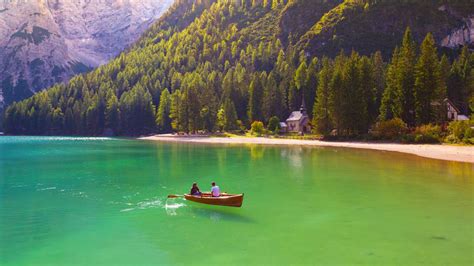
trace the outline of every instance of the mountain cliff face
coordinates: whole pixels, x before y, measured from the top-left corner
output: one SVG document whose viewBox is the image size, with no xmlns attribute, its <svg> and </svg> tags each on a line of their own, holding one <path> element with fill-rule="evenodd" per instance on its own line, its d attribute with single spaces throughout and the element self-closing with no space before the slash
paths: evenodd
<svg viewBox="0 0 474 266">
<path fill-rule="evenodd" d="M 105 63 L 133 42 L 158 18 L 169 8 L 174 0 L 33 0 L 0 0 L 0 110 L 2 105 L 23 99 L 44 88 L 48 87 L 57 82 L 65 81 L 74 74 L 87 71 L 94 67 Z"/>
<path fill-rule="evenodd" d="M 464 19 L 465 23 L 463 24 L 457 29 L 443 39 L 441 45 L 445 47 L 454 48 L 455 48 L 466 43 L 473 44 L 474 42 L 474 16 L 469 18 Z"/>
</svg>

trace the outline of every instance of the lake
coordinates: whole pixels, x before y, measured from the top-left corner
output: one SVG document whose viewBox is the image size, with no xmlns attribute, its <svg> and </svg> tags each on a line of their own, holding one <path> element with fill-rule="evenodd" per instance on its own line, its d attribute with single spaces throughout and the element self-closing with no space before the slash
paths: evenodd
<svg viewBox="0 0 474 266">
<path fill-rule="evenodd" d="M 49 264 L 101 265 L 212 264 L 311 264 L 474 265 L 474 164 L 434 160 L 397 153 L 350 149 L 314 147 L 282 147 L 247 145 L 217 145 L 162 143 L 124 139 L 43 137 L 0 137 L 0 265 Z M 209 190 L 211 181 L 216 181 L 223 191 L 231 193 L 245 193 L 243 208 L 231 208 L 201 205 L 180 199 L 167 199 L 167 194 L 181 194 L 188 191 L 193 181 L 197 181 L 202 190 Z"/>
</svg>

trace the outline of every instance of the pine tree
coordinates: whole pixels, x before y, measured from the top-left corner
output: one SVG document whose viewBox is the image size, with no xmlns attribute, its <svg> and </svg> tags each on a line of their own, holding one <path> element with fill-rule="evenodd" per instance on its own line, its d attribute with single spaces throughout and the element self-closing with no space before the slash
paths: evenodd
<svg viewBox="0 0 474 266">
<path fill-rule="evenodd" d="M 282 95 L 281 95 L 274 76 L 272 72 L 268 75 L 264 90 L 262 103 L 262 107 L 265 121 L 269 121 L 272 116 L 281 116 L 281 107 L 283 106 Z"/>
<path fill-rule="evenodd" d="M 416 122 L 418 125 L 425 124 L 432 122 L 435 116 L 433 105 L 442 103 L 442 99 L 438 98 L 443 92 L 441 91 L 445 89 L 440 71 L 440 66 L 434 39 L 430 32 L 425 38 L 421 46 L 420 56 L 417 63 L 415 71 L 415 89 L 414 93 L 415 99 L 415 104 Z"/>
<path fill-rule="evenodd" d="M 303 94 L 305 89 L 307 78 L 307 73 L 308 71 L 307 66 L 305 61 L 302 61 L 295 73 L 294 80 L 296 88 L 300 93 L 301 96 L 302 92 Z"/>
<path fill-rule="evenodd" d="M 293 111 L 299 108 L 301 104 L 301 99 L 299 96 L 299 94 L 295 85 L 294 79 L 290 79 L 288 83 L 288 93 L 287 91 L 288 97 L 287 95 L 288 101 L 287 99 L 288 104 L 288 108 Z"/>
<path fill-rule="evenodd" d="M 59 108 L 55 108 L 52 113 L 52 122 L 51 120 L 52 126 L 52 131 L 53 133 L 57 132 L 61 132 L 62 129 L 64 124 L 64 115 L 61 109 Z"/>
<path fill-rule="evenodd" d="M 375 97 L 375 106 L 376 112 L 372 113 L 373 116 L 374 114 L 375 113 L 380 114 L 379 110 L 380 110 L 381 103 L 383 95 L 385 89 L 386 79 L 385 75 L 386 70 L 384 61 L 383 60 L 382 55 L 380 51 L 378 51 L 372 56 L 373 72 L 374 70 L 373 77 L 374 75 Z"/>
<path fill-rule="evenodd" d="M 227 131 L 232 130 L 236 130 L 237 128 L 237 115 L 234 104 L 231 99 L 226 99 L 224 103 L 222 108 L 224 113 L 223 114 L 223 129 Z"/>
<path fill-rule="evenodd" d="M 93 98 L 90 105 L 89 103 L 87 110 L 86 108 L 85 117 L 85 130 L 86 134 L 91 135 L 98 135 L 99 133 L 98 111 L 98 97 L 93 97 Z"/>
<path fill-rule="evenodd" d="M 396 83 L 399 88 L 401 92 L 403 106 L 402 113 L 402 119 L 409 125 L 414 125 L 415 121 L 415 102 L 413 89 L 415 84 L 415 77 L 416 51 L 416 45 L 412 37 L 410 28 L 407 28 L 405 32 L 401 47 L 399 51 L 399 55 L 397 68 L 396 72 Z"/>
<path fill-rule="evenodd" d="M 342 94 L 345 100 L 342 103 L 342 113 L 344 124 L 343 128 L 346 129 L 347 134 L 351 135 L 356 134 L 366 133 L 367 127 L 367 104 L 365 94 L 361 85 L 361 77 L 359 67 L 360 56 L 356 52 L 352 52 L 351 57 L 347 60 L 343 69 L 343 79 Z"/>
<path fill-rule="evenodd" d="M 331 66 L 328 58 L 323 58 L 322 68 L 319 74 L 319 81 L 318 85 L 317 94 L 313 110 L 313 117 L 312 124 L 314 125 L 316 133 L 327 135 L 331 133 L 332 127 L 331 115 L 330 110 L 331 110 L 330 101 L 330 96 L 331 92 L 330 89 L 332 74 Z"/>
<path fill-rule="evenodd" d="M 271 9 L 275 9 L 278 8 L 279 4 L 279 0 L 272 0 L 272 2 Z"/>
<path fill-rule="evenodd" d="M 472 70 L 474 66 L 474 60 L 473 56 L 469 52 L 467 46 L 464 46 L 458 59 L 454 61 L 449 72 L 447 79 L 447 95 L 450 100 L 455 103 L 458 108 L 460 108 L 463 113 L 468 113 L 469 110 L 468 105 L 468 100 L 470 96 L 474 90 L 474 84 L 472 76 Z"/>
<path fill-rule="evenodd" d="M 172 93 L 171 98 L 170 116 L 172 128 L 174 131 L 178 131 L 182 130 L 181 120 L 180 119 L 181 115 L 180 114 L 182 110 L 181 107 L 181 98 L 182 98 L 180 90 L 177 90 Z"/>
<path fill-rule="evenodd" d="M 376 95 L 375 79 L 374 74 L 375 76 L 374 66 L 369 58 L 364 56 L 359 62 L 360 80 L 360 91 L 363 95 L 365 103 L 366 103 L 364 109 L 366 110 L 367 116 L 366 125 L 364 125 L 363 129 L 365 132 L 376 119 L 378 115 L 378 111 Z"/>
<path fill-rule="evenodd" d="M 343 90 L 343 78 L 341 66 L 335 63 L 334 73 L 331 80 L 330 84 L 330 88 L 329 103 L 330 108 L 329 112 L 333 121 L 334 125 L 337 130 L 337 134 L 340 135 L 343 133 L 344 121 L 345 117 L 344 116 L 344 107 L 343 103 L 345 100 Z"/>
<path fill-rule="evenodd" d="M 189 91 L 188 89 L 184 89 L 181 94 L 180 104 L 178 107 L 179 110 L 177 120 L 178 118 L 179 123 L 177 124 L 179 125 L 178 130 L 187 133 L 191 132 L 190 131 L 190 126 L 189 121 L 190 123 L 189 102 Z"/>
<path fill-rule="evenodd" d="M 216 127 L 218 107 L 217 98 L 214 90 L 207 87 L 200 95 L 200 99 L 201 105 L 200 114 L 201 120 L 203 124 L 203 128 L 209 132 L 214 131 Z"/>
<path fill-rule="evenodd" d="M 195 133 L 200 129 L 202 124 L 201 121 L 200 112 L 201 110 L 197 88 L 196 86 L 191 86 L 190 88 L 186 89 L 185 93 L 186 97 L 185 102 L 186 100 L 186 104 L 185 104 L 187 108 L 186 112 L 188 115 L 188 131 Z"/>
<path fill-rule="evenodd" d="M 217 114 L 217 121 L 216 123 L 219 130 L 219 131 L 223 132 L 224 130 L 225 125 L 226 121 L 225 116 L 225 111 L 223 106 L 220 107 Z"/>
<path fill-rule="evenodd" d="M 156 117 L 156 123 L 160 132 L 167 133 L 171 131 L 172 130 L 171 123 L 170 115 L 171 111 L 171 96 L 168 90 L 169 89 L 165 89 L 161 92 L 160 101 Z"/>
<path fill-rule="evenodd" d="M 318 86 L 318 74 L 320 70 L 319 69 L 319 61 L 317 57 L 316 57 L 312 59 L 307 71 L 307 78 L 305 82 L 306 86 L 305 87 L 304 95 L 305 99 L 304 99 L 306 107 L 309 109 L 307 110 L 313 110 L 314 100 L 316 97 L 316 90 Z"/>
<path fill-rule="evenodd" d="M 115 135 L 119 133 L 120 125 L 120 112 L 119 103 L 117 98 L 115 94 L 110 90 L 107 94 L 107 100 L 105 112 L 105 127 L 111 129 Z"/>
<path fill-rule="evenodd" d="M 447 121 L 446 107 L 444 101 L 447 97 L 447 83 L 451 66 L 448 57 L 445 55 L 443 55 L 440 60 L 439 65 L 441 80 L 442 88 L 436 91 L 435 102 L 440 103 L 434 105 L 435 111 L 434 109 L 435 116 L 434 121 L 437 123 L 443 123 Z"/>
<path fill-rule="evenodd" d="M 380 109 L 380 120 L 389 120 L 402 117 L 403 107 L 402 93 L 398 84 L 398 78 L 397 73 L 399 58 L 399 51 L 397 47 L 393 53 L 391 62 L 388 67 L 386 77 L 386 87 L 383 93 Z"/>
<path fill-rule="evenodd" d="M 263 119 L 262 104 L 263 90 L 261 82 L 259 77 L 257 73 L 256 75 L 254 75 L 249 87 L 248 116 L 249 122 L 257 121 L 261 121 Z"/>
</svg>

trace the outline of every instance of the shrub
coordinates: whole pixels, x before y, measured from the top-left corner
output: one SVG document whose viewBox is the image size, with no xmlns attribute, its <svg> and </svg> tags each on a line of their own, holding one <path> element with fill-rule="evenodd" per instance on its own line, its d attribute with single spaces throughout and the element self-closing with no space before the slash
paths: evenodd
<svg viewBox="0 0 474 266">
<path fill-rule="evenodd" d="M 441 127 L 436 125 L 429 124 L 427 125 L 423 125 L 416 128 L 414 132 L 414 142 L 419 143 L 439 143 L 442 137 L 442 131 Z"/>
<path fill-rule="evenodd" d="M 280 121 L 278 117 L 274 116 L 270 118 L 268 124 L 268 130 L 274 133 L 275 134 L 279 132 L 280 128 Z"/>
<path fill-rule="evenodd" d="M 372 133 L 376 138 L 388 140 L 394 140 L 399 138 L 403 136 L 403 135 L 407 130 L 407 126 L 401 119 L 397 118 L 389 120 L 377 122 L 373 129 Z"/>
<path fill-rule="evenodd" d="M 415 141 L 415 135 L 413 134 L 404 134 L 401 139 L 402 142 L 405 143 L 414 143 Z"/>
<path fill-rule="evenodd" d="M 244 133 L 246 129 L 245 125 L 244 124 L 241 120 L 237 120 L 236 123 L 240 133 Z"/>
<path fill-rule="evenodd" d="M 471 124 L 470 121 L 454 121 L 448 124 L 448 134 L 450 134 L 446 137 L 445 141 L 451 143 L 464 143 L 471 144 L 474 137 L 474 129 L 471 128 Z"/>
<path fill-rule="evenodd" d="M 258 136 L 262 135 L 265 132 L 264 125 L 261 121 L 254 121 L 251 125 L 251 133 Z"/>
</svg>

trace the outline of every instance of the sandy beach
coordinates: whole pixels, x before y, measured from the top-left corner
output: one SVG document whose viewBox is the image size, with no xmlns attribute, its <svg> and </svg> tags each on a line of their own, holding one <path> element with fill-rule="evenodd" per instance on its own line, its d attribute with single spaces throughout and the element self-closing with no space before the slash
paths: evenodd
<svg viewBox="0 0 474 266">
<path fill-rule="evenodd" d="M 215 144 L 249 144 L 272 145 L 293 145 L 318 146 L 339 147 L 378 150 L 406 153 L 428 158 L 461 162 L 474 163 L 474 146 L 435 145 L 433 144 L 408 144 L 386 143 L 347 142 L 332 142 L 313 140 L 281 139 L 275 138 L 253 137 L 223 137 L 189 136 L 180 136 L 165 134 L 146 137 L 141 137 L 142 140 L 148 140 L 168 142 L 206 143 Z"/>
</svg>

